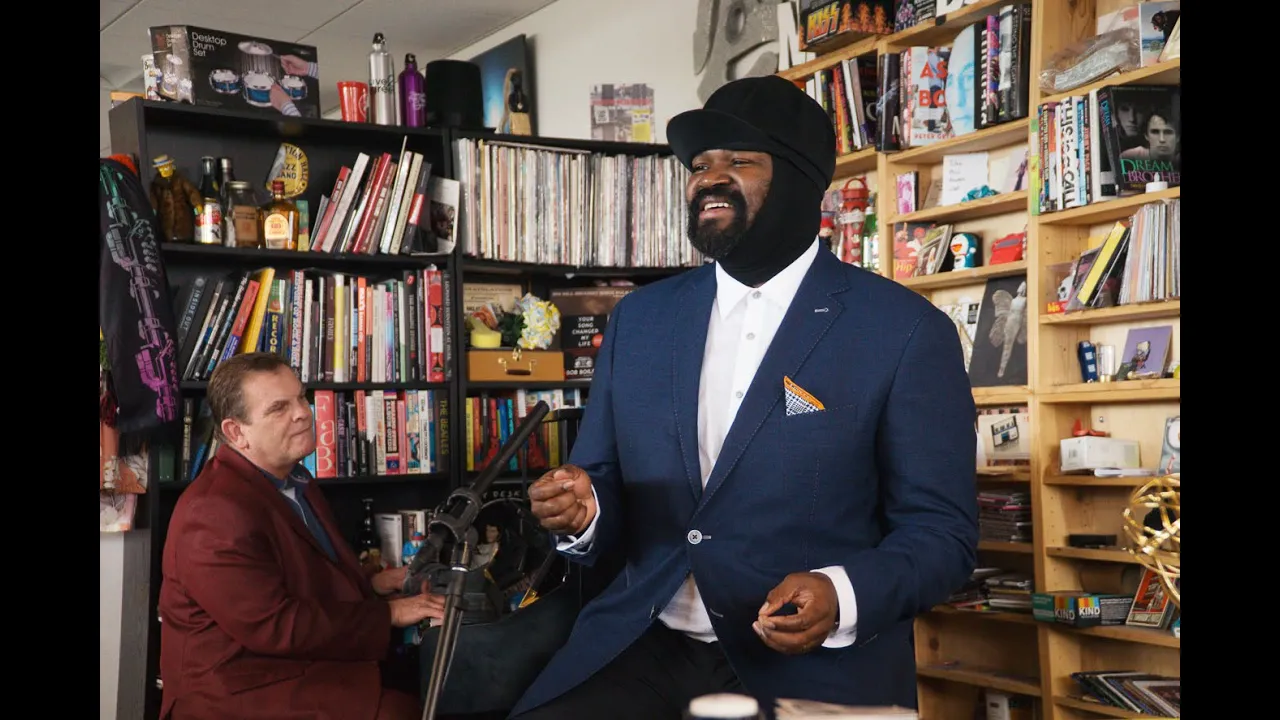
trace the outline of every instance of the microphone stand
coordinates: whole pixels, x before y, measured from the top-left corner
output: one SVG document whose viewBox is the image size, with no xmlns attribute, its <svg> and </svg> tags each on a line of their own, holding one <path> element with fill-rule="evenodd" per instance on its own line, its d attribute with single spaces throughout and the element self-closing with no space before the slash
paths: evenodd
<svg viewBox="0 0 1280 720">
<path fill-rule="evenodd" d="M 461 602 L 473 549 L 477 542 L 477 534 L 473 525 L 482 505 L 484 495 L 520 447 L 525 444 L 550 410 L 545 400 L 534 405 L 490 463 L 469 486 L 456 489 L 449 496 L 444 510 L 436 512 L 428 524 L 428 534 L 407 571 L 403 592 L 407 595 L 419 594 L 424 579 L 433 581 L 447 576 L 445 609 L 424 703 L 423 720 L 434 720 L 455 649 L 462 618 Z M 441 557 L 448 542 L 452 545 L 448 564 L 441 563 Z"/>
</svg>

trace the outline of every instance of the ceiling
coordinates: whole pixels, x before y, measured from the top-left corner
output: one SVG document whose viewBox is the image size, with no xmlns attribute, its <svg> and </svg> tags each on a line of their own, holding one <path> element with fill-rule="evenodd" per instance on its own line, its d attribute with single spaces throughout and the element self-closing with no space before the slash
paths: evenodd
<svg viewBox="0 0 1280 720">
<path fill-rule="evenodd" d="M 368 78 L 367 59 L 374 32 L 383 32 L 397 69 L 401 69 L 405 52 L 416 53 L 420 68 L 429 60 L 445 57 L 547 5 L 555 0 L 220 0 L 216 4 L 206 0 L 100 0 L 100 146 L 104 155 L 109 149 L 108 115 L 110 90 L 141 92 L 142 55 L 150 52 L 148 29 L 155 25 L 186 24 L 268 39 L 296 42 L 316 46 L 322 81 L 321 108 L 326 112 L 337 106 L 336 87 L 337 80 Z"/>
</svg>

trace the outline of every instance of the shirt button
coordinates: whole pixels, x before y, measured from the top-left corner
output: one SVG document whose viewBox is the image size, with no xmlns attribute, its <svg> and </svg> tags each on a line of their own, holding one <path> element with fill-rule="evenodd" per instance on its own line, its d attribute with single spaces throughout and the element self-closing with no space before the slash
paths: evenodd
<svg viewBox="0 0 1280 720">
<path fill-rule="evenodd" d="M 761 292 L 757 290 L 752 293 L 752 298 L 755 299 L 759 299 L 761 296 Z"/>
<path fill-rule="evenodd" d="M 744 393 L 742 391 L 738 391 L 735 393 L 735 397 L 739 399 L 743 398 Z"/>
<path fill-rule="evenodd" d="M 702 540 L 703 537 L 700 531 L 695 529 L 689 531 L 687 535 L 687 539 L 690 544 L 695 545 L 699 544 Z"/>
<path fill-rule="evenodd" d="M 747 341 L 748 340 L 754 340 L 756 334 L 752 333 L 748 333 L 746 336 Z"/>
</svg>

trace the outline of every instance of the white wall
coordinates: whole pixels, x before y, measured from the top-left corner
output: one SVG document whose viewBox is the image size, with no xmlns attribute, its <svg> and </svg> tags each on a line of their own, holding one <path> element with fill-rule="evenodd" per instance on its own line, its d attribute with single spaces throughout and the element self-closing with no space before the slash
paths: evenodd
<svg viewBox="0 0 1280 720">
<path fill-rule="evenodd" d="M 697 0 L 561 0 L 452 55 L 453 59 L 467 60 L 519 34 L 525 34 L 532 47 L 537 135 L 549 137 L 590 138 L 589 92 L 593 84 L 646 83 L 654 90 L 655 142 L 665 142 L 665 124 L 675 114 L 702 105 L 697 96 L 698 77 L 693 72 L 693 37 Z"/>
<path fill-rule="evenodd" d="M 117 698 L 120 646 L 123 557 L 123 535 L 118 533 L 105 533 L 100 536 L 100 720 L 115 720 L 117 712 Z"/>
</svg>

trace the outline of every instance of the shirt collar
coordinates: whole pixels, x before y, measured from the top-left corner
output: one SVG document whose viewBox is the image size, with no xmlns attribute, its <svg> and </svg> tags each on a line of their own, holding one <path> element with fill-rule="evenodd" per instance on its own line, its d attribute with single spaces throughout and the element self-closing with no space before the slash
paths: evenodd
<svg viewBox="0 0 1280 720">
<path fill-rule="evenodd" d="M 229 448 L 255 467 L 281 492 L 296 488 L 304 488 L 311 480 L 310 473 L 302 463 L 296 464 L 287 477 L 283 479 L 277 477 L 263 468 L 257 466 L 233 448 Z"/>
<path fill-rule="evenodd" d="M 730 313 L 750 292 L 758 290 L 764 298 L 784 309 L 788 308 L 805 276 L 816 257 L 819 249 L 819 240 L 815 238 L 811 246 L 788 266 L 757 288 L 745 285 L 734 278 L 717 262 L 715 266 L 717 283 L 716 297 L 718 310 L 722 319 Z"/>
</svg>

